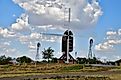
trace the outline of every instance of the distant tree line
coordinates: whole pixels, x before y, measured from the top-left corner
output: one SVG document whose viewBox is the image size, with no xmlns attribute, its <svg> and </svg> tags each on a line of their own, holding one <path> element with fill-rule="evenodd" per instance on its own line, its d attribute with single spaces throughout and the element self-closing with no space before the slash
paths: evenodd
<svg viewBox="0 0 121 80">
<path fill-rule="evenodd" d="M 104 62 L 102 62 L 95 57 L 91 58 L 93 59 L 83 58 L 77 57 L 77 63 L 80 64 L 102 64 Z"/>
<path fill-rule="evenodd" d="M 19 58 L 6 57 L 5 55 L 1 55 L 3 56 L 0 56 L 0 65 L 11 64 L 13 62 L 17 62 L 21 64 L 22 63 L 34 63 L 35 61 L 30 58 L 26 56 L 18 57 Z M 58 62 L 58 58 L 54 57 L 54 53 L 53 55 L 54 51 L 50 46 L 49 48 L 45 49 L 44 47 L 44 50 L 42 52 L 42 56 L 44 60 L 42 61 L 36 61 L 39 63 L 57 63 Z M 78 64 L 103 64 L 103 62 L 99 60 L 95 57 L 92 58 L 94 59 L 90 59 L 78 57 L 77 56 L 76 60 Z M 107 62 L 107 64 L 113 63 L 114 64 L 116 62 L 118 63 L 119 61 L 115 61 L 115 62 Z M 120 61 L 121 62 L 121 59 Z"/>
<path fill-rule="evenodd" d="M 0 65 L 13 64 L 14 62 L 12 64 L 12 61 L 16 61 L 18 65 L 19 64 L 28 63 L 28 64 L 33 63 L 35 63 L 33 62 L 35 61 L 30 58 L 26 56 L 18 57 L 19 58 L 6 57 L 5 55 L 1 55 L 3 56 L 0 56 Z M 94 57 L 93 59 L 90 59 L 78 57 L 76 58 L 77 64 L 108 64 L 109 65 L 110 64 L 115 65 L 115 63 L 117 63 L 121 62 L 121 59 L 117 61 L 113 62 L 108 62 L 107 60 L 107 63 L 103 63 L 103 62 L 99 60 Z M 58 58 L 54 57 L 47 57 L 47 52 L 46 54 L 46 58 L 44 58 L 45 56 L 44 54 L 43 58 L 46 59 L 42 61 L 38 61 L 38 63 L 58 63 Z M 49 53 L 48 56 L 50 55 Z M 46 51 L 46 50 L 45 49 L 45 51 Z M 52 50 L 52 52 L 53 52 L 53 51 Z"/>
<path fill-rule="evenodd" d="M 35 61 L 30 58 L 26 56 L 19 57 L 15 59 L 14 57 L 12 60 L 12 57 L 6 57 L 5 55 L 1 55 L 3 56 L 0 56 L 0 65 L 9 64 L 13 63 L 11 62 L 25 63 L 31 63 Z M 54 55 L 53 56 L 54 50 L 50 47 L 46 49 L 44 48 L 43 52 L 42 50 L 42 55 L 43 59 L 46 59 L 42 61 L 40 62 L 42 63 L 49 63 L 49 62 L 53 63 L 57 63 L 57 58 L 53 57 Z M 37 62 L 39 62 L 38 60 Z"/>
</svg>

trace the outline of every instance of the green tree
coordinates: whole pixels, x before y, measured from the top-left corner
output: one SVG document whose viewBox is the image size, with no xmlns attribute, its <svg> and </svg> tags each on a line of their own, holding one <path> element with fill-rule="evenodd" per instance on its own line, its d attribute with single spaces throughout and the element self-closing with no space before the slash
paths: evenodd
<svg viewBox="0 0 121 80">
<path fill-rule="evenodd" d="M 77 57 L 77 62 L 80 64 L 86 64 L 88 62 L 86 58 L 83 58 Z"/>
<path fill-rule="evenodd" d="M 57 63 L 58 61 L 58 59 L 56 58 L 52 58 L 51 62 L 53 63 Z"/>
<path fill-rule="evenodd" d="M 20 57 L 19 57 L 15 60 L 18 61 L 20 63 L 31 63 L 32 61 L 32 59 L 28 57 L 24 56 Z"/>
<path fill-rule="evenodd" d="M 54 55 L 53 54 L 54 50 L 53 49 L 52 50 L 50 46 L 48 49 L 45 49 L 44 47 L 44 51 L 42 51 L 43 58 L 48 60 L 49 63 L 49 59 L 52 59 Z"/>
<path fill-rule="evenodd" d="M 2 56 L 0 56 L 0 64 L 4 65 L 9 63 L 12 59 L 11 57 L 7 57 L 4 55 Z"/>
</svg>

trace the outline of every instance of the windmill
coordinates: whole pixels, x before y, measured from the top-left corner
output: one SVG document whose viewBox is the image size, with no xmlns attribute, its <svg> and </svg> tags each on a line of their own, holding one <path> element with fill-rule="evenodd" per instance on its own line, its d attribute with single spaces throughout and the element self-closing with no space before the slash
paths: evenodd
<svg viewBox="0 0 121 80">
<path fill-rule="evenodd" d="M 63 54 L 59 59 L 64 61 L 66 63 L 70 63 L 70 62 L 74 63 L 75 61 L 75 59 L 70 55 L 72 54 L 68 53 L 73 51 L 73 34 L 71 30 L 70 31 L 68 26 L 68 29 L 65 31 L 63 36 L 62 37 L 62 50 Z M 70 18 L 71 16 L 70 12 L 71 14 L 71 8 L 69 8 L 69 14 L 68 21 L 70 24 Z"/>
<path fill-rule="evenodd" d="M 92 48 L 94 40 L 91 38 L 89 40 L 89 47 L 88 58 L 91 59 L 93 58 Z"/>
<path fill-rule="evenodd" d="M 39 59 L 39 53 L 40 43 L 38 41 L 37 46 L 37 52 L 35 58 L 36 61 L 40 60 Z"/>
<path fill-rule="evenodd" d="M 64 33 L 64 34 L 50 33 L 39 33 L 43 35 L 57 36 L 60 37 L 58 36 L 62 37 L 62 49 L 63 55 L 59 58 L 62 60 L 66 63 L 69 63 L 69 59 L 75 60 L 74 59 L 69 53 L 70 52 L 74 51 L 73 50 L 73 34 L 71 30 L 69 30 L 69 26 L 68 28 Z M 69 12 L 68 16 L 69 14 L 68 21 L 70 24 L 70 20 L 71 14 L 70 15 L 71 12 L 71 8 L 69 8 Z"/>
</svg>

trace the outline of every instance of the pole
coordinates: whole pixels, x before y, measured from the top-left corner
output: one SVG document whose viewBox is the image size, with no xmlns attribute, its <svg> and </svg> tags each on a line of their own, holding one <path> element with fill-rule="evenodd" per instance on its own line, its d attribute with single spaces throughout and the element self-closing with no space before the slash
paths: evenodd
<svg viewBox="0 0 121 80">
<path fill-rule="evenodd" d="M 69 63 L 69 35 L 66 35 L 68 36 L 67 41 L 67 63 Z M 68 33 L 69 34 L 69 30 Z"/>
<path fill-rule="evenodd" d="M 70 24 L 70 20 L 71 14 L 70 15 L 71 12 L 71 8 L 69 8 L 69 16 L 68 19 Z"/>
<path fill-rule="evenodd" d="M 67 42 L 67 63 L 69 63 L 69 25 L 68 27 L 68 33 L 67 37 L 68 35 Z M 71 8 L 69 8 L 69 14 L 68 21 L 70 24 L 70 16 L 71 18 L 70 11 L 71 13 Z"/>
</svg>

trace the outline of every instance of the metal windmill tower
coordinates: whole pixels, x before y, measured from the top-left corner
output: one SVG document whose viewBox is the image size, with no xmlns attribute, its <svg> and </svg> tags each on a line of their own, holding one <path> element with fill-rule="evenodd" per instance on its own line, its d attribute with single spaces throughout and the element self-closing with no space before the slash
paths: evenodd
<svg viewBox="0 0 121 80">
<path fill-rule="evenodd" d="M 40 43 L 38 41 L 37 46 L 37 52 L 35 58 L 36 61 L 40 60 L 39 59 L 39 53 Z"/>
<path fill-rule="evenodd" d="M 92 49 L 93 43 L 94 42 L 92 38 L 89 40 L 89 49 L 88 58 L 90 59 L 94 58 L 93 57 Z"/>
</svg>

